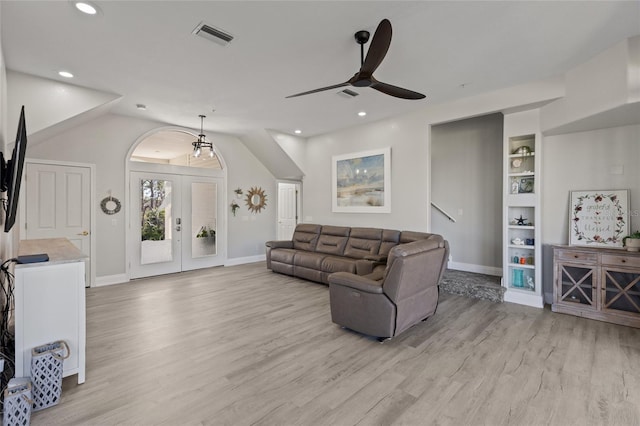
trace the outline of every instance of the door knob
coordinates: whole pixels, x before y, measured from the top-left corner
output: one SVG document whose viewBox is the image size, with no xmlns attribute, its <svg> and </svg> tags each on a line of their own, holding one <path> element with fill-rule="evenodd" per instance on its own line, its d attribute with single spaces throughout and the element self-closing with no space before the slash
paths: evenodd
<svg viewBox="0 0 640 426">
<path fill-rule="evenodd" d="M 85 231 L 82 232 L 77 234 L 78 235 L 84 236 L 88 236 L 89 234 L 89 232 L 85 230 Z"/>
</svg>

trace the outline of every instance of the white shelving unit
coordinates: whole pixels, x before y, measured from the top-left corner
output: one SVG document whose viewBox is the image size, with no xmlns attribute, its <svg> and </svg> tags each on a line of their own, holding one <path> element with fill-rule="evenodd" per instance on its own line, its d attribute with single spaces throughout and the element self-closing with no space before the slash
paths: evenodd
<svg viewBox="0 0 640 426">
<path fill-rule="evenodd" d="M 539 129 L 539 109 L 504 115 L 504 126 L 503 237 L 503 285 L 506 289 L 504 296 L 504 301 L 542 308 L 543 306 L 542 285 L 541 224 L 540 218 L 541 214 L 540 202 L 541 136 Z"/>
</svg>

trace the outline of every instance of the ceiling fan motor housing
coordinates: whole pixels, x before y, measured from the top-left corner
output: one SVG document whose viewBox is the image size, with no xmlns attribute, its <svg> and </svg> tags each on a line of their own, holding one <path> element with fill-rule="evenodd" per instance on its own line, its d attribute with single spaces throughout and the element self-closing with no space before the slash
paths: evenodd
<svg viewBox="0 0 640 426">
<path fill-rule="evenodd" d="M 357 42 L 357 43 L 362 45 L 368 42 L 370 35 L 369 31 L 363 30 L 362 30 L 355 33 L 354 36 Z"/>
</svg>

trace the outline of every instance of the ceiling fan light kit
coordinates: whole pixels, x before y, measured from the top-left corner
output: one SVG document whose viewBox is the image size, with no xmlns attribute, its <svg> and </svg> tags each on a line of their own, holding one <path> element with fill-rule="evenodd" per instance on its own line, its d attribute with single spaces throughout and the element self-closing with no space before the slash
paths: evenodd
<svg viewBox="0 0 640 426">
<path fill-rule="evenodd" d="M 346 82 L 288 96 L 286 98 L 291 98 L 320 92 L 348 86 L 359 87 L 370 87 L 382 93 L 399 98 L 404 99 L 416 100 L 425 98 L 426 95 L 382 82 L 374 78 L 373 74 L 385 57 L 390 45 L 392 36 L 392 28 L 389 19 L 383 19 L 379 24 L 375 32 L 366 56 L 364 54 L 364 44 L 368 42 L 370 35 L 369 31 L 363 30 L 359 31 L 354 34 L 356 42 L 360 44 L 361 52 L 361 67 L 359 71 Z"/>
</svg>

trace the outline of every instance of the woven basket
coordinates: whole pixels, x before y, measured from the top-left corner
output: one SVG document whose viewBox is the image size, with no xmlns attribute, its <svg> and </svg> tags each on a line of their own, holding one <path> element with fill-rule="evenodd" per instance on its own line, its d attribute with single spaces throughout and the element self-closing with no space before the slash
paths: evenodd
<svg viewBox="0 0 640 426">
<path fill-rule="evenodd" d="M 58 404 L 62 390 L 63 360 L 69 357 L 70 353 L 67 343 L 64 341 L 56 341 L 32 349 L 31 368 L 31 378 L 33 386 L 34 411 L 36 411 Z"/>
<path fill-rule="evenodd" d="M 3 426 L 26 426 L 30 425 L 30 419 L 33 405 L 32 394 L 32 387 L 29 378 L 11 378 L 4 392 L 3 421 Z"/>
</svg>

